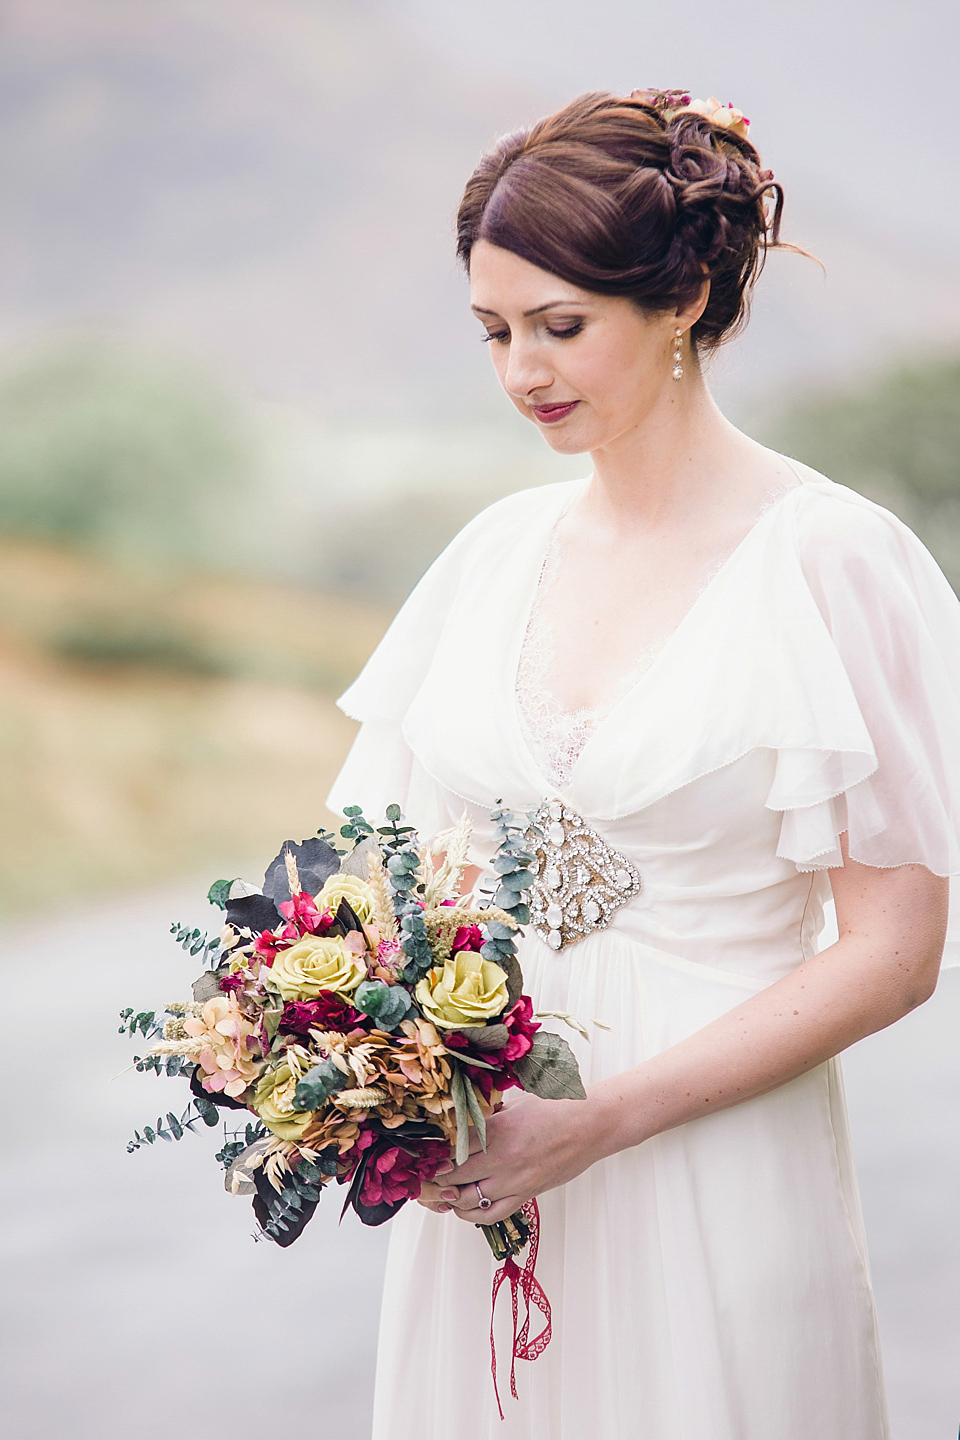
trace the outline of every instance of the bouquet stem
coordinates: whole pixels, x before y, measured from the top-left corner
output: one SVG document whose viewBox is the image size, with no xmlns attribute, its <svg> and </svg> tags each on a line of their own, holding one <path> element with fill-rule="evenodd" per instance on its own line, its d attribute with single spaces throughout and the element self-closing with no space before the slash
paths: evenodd
<svg viewBox="0 0 960 1440">
<path fill-rule="evenodd" d="M 516 1256 L 528 1243 L 530 1227 L 522 1212 L 518 1211 L 507 1219 L 491 1225 L 480 1224 L 477 1226 L 483 1233 L 496 1260 L 500 1263 L 509 1256 Z"/>
</svg>

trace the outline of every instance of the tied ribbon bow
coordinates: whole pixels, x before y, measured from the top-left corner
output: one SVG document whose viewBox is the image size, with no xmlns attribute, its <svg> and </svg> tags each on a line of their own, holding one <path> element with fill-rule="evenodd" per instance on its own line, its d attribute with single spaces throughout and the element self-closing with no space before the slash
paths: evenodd
<svg viewBox="0 0 960 1440">
<path fill-rule="evenodd" d="M 539 1240 L 539 1211 L 535 1198 L 522 1206 L 521 1212 L 529 1227 L 528 1250 L 523 1267 L 518 1266 L 513 1256 L 507 1256 L 493 1279 L 490 1337 L 492 1374 L 495 1394 L 501 1421 L 505 1418 L 498 1390 L 496 1347 L 494 1325 L 498 1295 L 505 1281 L 510 1285 L 513 1328 L 510 1387 L 513 1398 L 518 1399 L 515 1368 L 517 1359 L 533 1361 L 545 1350 L 552 1337 L 552 1315 L 549 1301 L 535 1274 Z M 544 1318 L 543 1328 L 533 1340 L 529 1338 L 532 1305 Z M 523 1323 L 519 1325 L 519 1299 L 522 1294 L 525 1308 Z"/>
</svg>

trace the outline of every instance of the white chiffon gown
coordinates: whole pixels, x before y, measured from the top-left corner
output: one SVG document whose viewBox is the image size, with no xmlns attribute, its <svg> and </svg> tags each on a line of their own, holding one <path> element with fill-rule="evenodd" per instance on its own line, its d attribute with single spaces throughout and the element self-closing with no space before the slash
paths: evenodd
<svg viewBox="0 0 960 1440">
<path fill-rule="evenodd" d="M 493 506 L 465 528 L 423 578 L 341 706 L 364 724 L 329 800 L 335 810 L 356 802 L 372 817 L 396 800 L 425 835 L 454 824 L 466 806 L 475 824 L 474 862 L 485 865 L 493 850 L 487 812 L 498 799 L 519 810 L 552 796 L 572 807 L 640 870 L 644 886 L 605 929 L 555 953 L 528 930 L 519 957 L 537 1010 L 569 1012 L 588 1028 L 589 1042 L 568 1030 L 586 1084 L 642 1063 L 777 980 L 818 949 L 842 832 L 854 858 L 874 867 L 920 862 L 942 876 L 960 873 L 960 604 L 922 543 L 890 513 L 800 465 L 798 484 L 771 505 L 706 585 L 674 634 L 562 762 L 552 767 L 517 699 L 521 657 L 556 522 L 586 480 L 523 492 Z M 498 1416 L 489 1369 L 491 1254 L 475 1227 L 409 1204 L 392 1223 L 378 1362 L 373 1440 L 886 1440 L 888 1429 L 875 1315 L 838 1063 L 832 1061 L 764 1096 L 687 1124 L 597 1164 L 572 1182 L 541 1196 L 542 1238 L 537 1272 L 553 1307 L 553 1342 L 534 1363 L 518 1362 L 518 1401 L 501 1379 L 505 1419 Z M 502 1304 L 501 1365 L 509 1369 L 509 1305 Z"/>
</svg>

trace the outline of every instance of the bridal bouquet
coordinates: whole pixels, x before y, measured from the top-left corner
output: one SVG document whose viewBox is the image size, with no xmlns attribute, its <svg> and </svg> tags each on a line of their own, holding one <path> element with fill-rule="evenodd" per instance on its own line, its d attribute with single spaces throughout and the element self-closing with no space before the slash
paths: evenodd
<svg viewBox="0 0 960 1440">
<path fill-rule="evenodd" d="M 261 887 L 224 879 L 211 886 L 208 899 L 226 913 L 218 939 L 174 925 L 177 940 L 204 965 L 188 1001 L 170 1002 L 163 1011 L 121 1011 L 121 1031 L 153 1042 L 134 1066 L 186 1083 L 193 1095 L 186 1109 L 136 1131 L 127 1150 L 180 1137 L 200 1124 L 217 1126 L 221 1109 L 243 1113 L 218 1152 L 229 1193 L 250 1195 L 262 1233 L 284 1247 L 297 1240 L 331 1181 L 347 1188 L 343 1211 L 351 1206 L 364 1224 L 379 1225 L 412 1199 L 452 1155 L 461 1164 L 469 1154 L 471 1126 L 485 1148 L 487 1120 L 512 1085 L 548 1098 L 579 1098 L 584 1094 L 574 1057 L 563 1038 L 541 1029 L 524 989 L 513 938 L 530 917 L 525 894 L 533 878 L 527 826 L 500 807 L 492 815 L 499 847 L 492 863 L 498 882 L 487 904 L 459 895 L 471 833 L 467 818 L 426 847 L 393 805 L 377 830 L 352 806 L 340 834 L 351 846 L 345 853 L 325 831 L 299 845 L 288 841 L 268 867 Z M 540 1305 L 532 1270 L 536 1244 L 536 1205 L 532 1202 L 514 1217 L 482 1229 L 512 1286 Z M 511 1259 L 529 1243 L 532 1257 L 523 1273 Z"/>
</svg>

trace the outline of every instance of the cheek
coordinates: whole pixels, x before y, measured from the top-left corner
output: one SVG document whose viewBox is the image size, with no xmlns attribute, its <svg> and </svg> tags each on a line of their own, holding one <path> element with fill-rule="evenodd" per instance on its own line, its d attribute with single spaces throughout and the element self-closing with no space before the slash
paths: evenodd
<svg viewBox="0 0 960 1440">
<path fill-rule="evenodd" d="M 642 402 L 643 396 L 657 385 L 657 368 L 651 345 L 641 343 L 635 335 L 619 338 L 617 343 L 608 345 L 585 359 L 583 370 L 583 388 L 590 393 L 598 410 L 607 413 Z"/>
</svg>

